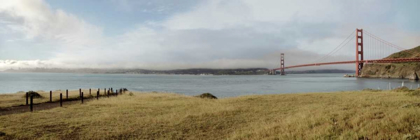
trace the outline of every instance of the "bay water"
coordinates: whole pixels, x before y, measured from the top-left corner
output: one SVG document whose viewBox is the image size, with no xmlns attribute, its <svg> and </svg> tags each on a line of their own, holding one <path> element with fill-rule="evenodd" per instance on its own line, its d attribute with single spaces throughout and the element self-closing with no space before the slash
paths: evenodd
<svg viewBox="0 0 420 140">
<path fill-rule="evenodd" d="M 203 93 L 211 93 L 218 97 L 232 97 L 244 95 L 261 94 L 274 94 L 295 93 L 318 92 L 361 90 L 366 88 L 377 89 L 389 89 L 390 84 L 392 88 L 401 86 L 403 82 L 405 86 L 411 88 L 418 88 L 419 82 L 403 79 L 356 78 L 347 78 L 342 76 L 345 74 L 291 74 L 283 76 L 277 75 L 223 75 L 219 76 L 207 75 L 153 75 L 131 74 L 88 74 L 66 73 L 0 73 L 0 94 L 5 93 L 12 93 L 31 90 L 36 91 L 41 90 L 45 91 L 54 90 L 76 90 L 80 88 L 85 89 L 91 88 L 94 89 L 101 88 L 102 91 L 105 88 L 126 88 L 131 91 L 151 91 L 177 93 L 189 95 L 197 95 Z"/>
</svg>

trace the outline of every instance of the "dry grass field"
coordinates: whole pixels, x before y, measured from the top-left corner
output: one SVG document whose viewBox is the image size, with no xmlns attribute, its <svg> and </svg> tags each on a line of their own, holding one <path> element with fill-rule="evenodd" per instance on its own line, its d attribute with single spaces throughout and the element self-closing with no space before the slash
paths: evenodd
<svg viewBox="0 0 420 140">
<path fill-rule="evenodd" d="M 76 104 L 47 110 L 0 116 L 0 131 L 4 133 L 0 139 L 143 139 L 415 139 L 420 137 L 420 94 L 415 91 L 385 91 L 368 90 L 362 91 L 323 93 L 263 95 L 255 95 L 217 99 L 205 99 L 175 94 L 163 93 L 134 93 L 133 95 L 125 94 L 121 96 L 90 101 L 83 104 Z"/>
</svg>

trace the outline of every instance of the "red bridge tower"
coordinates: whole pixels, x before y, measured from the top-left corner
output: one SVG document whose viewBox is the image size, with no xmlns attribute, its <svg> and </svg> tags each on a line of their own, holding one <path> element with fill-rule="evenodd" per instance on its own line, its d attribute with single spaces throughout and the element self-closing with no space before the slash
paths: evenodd
<svg viewBox="0 0 420 140">
<path fill-rule="evenodd" d="M 281 53 L 280 63 L 281 61 L 280 66 L 281 73 L 280 71 L 281 76 L 282 75 L 285 75 L 284 68 L 285 70 L 284 63 L 284 53 Z"/>
<path fill-rule="evenodd" d="M 363 59 L 364 61 L 363 56 L 363 29 L 356 29 L 356 76 L 358 77 L 361 73 L 361 71 L 363 67 Z"/>
</svg>

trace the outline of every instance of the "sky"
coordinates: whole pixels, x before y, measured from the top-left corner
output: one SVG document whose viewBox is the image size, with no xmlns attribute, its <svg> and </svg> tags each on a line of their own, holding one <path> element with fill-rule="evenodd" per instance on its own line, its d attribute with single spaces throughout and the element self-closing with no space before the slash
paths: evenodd
<svg viewBox="0 0 420 140">
<path fill-rule="evenodd" d="M 88 0 L 0 0 L 0 70 L 23 68 L 130 68 L 153 69 L 210 68 L 249 68 L 253 67 L 274 68 L 279 67 L 280 53 L 285 53 L 286 65 L 310 63 L 330 52 L 357 28 L 362 28 L 392 43 L 405 48 L 410 48 L 420 45 L 420 17 L 419 13 L 420 1 L 416 0 L 354 0 L 350 1 L 338 0 L 185 0 Z M 352 60 L 355 54 L 351 51 L 340 53 L 334 58 L 348 59 Z M 344 66 L 327 66 L 322 68 L 354 69 L 354 65 Z"/>
</svg>

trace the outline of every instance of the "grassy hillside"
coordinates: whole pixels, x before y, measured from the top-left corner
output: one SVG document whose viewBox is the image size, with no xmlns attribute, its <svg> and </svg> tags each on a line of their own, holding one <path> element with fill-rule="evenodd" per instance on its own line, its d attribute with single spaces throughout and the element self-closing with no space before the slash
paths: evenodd
<svg viewBox="0 0 420 140">
<path fill-rule="evenodd" d="M 385 58 L 385 59 L 390 58 L 415 58 L 420 57 L 420 46 L 417 46 L 417 47 L 403 51 L 395 53 Z"/>
<path fill-rule="evenodd" d="M 416 62 L 410 62 L 406 63 L 392 63 L 370 64 L 366 64 L 363 68 L 362 72 L 361 77 L 392 78 L 417 79 L 416 78 L 416 77 L 420 77 L 420 63 Z M 420 57 L 420 46 L 411 49 L 395 53 L 383 59 L 407 58 L 415 58 Z"/>
<path fill-rule="evenodd" d="M 258 95 L 219 99 L 204 99 L 176 94 L 150 93 L 134 93 L 133 97 L 128 94 L 112 98 L 103 98 L 98 101 L 94 100 L 84 104 L 70 105 L 64 107 L 30 113 L 17 114 L 0 116 L 0 133 L 4 132 L 6 136 L 0 136 L 0 139 L 30 139 L 34 138 L 45 139 L 340 139 L 403 139 L 420 137 L 420 91 L 411 92 L 407 91 L 398 92 L 394 91 L 384 91 L 368 90 L 366 91 L 302 94 L 268 95 Z"/>
</svg>

